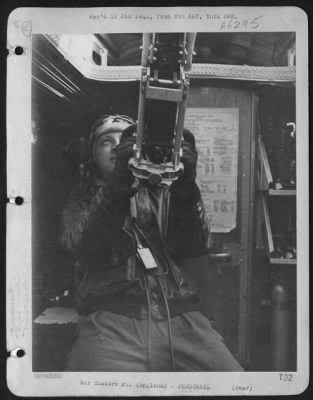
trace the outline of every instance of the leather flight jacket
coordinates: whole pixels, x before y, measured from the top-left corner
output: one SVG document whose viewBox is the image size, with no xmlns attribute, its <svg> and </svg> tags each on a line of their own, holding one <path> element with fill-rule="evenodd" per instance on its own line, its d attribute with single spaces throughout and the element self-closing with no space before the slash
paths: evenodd
<svg viewBox="0 0 313 400">
<path fill-rule="evenodd" d="M 150 311 L 155 318 L 166 319 L 166 311 L 172 316 L 185 312 L 198 309 L 199 300 L 195 291 L 186 281 L 178 265 L 185 259 L 201 256 L 206 253 L 210 238 L 208 223 L 198 187 L 195 183 L 187 190 L 176 185 L 160 189 L 141 185 L 135 195 L 131 198 L 124 194 L 117 197 L 111 179 L 103 182 L 92 177 L 83 189 L 73 193 L 66 203 L 62 212 L 61 225 L 61 243 L 64 249 L 71 252 L 74 261 L 78 260 L 80 267 L 79 284 L 77 288 L 77 307 L 80 314 L 85 315 L 98 310 L 104 310 L 131 316 L 137 318 L 146 318 Z M 138 255 L 138 245 L 148 250 L 155 265 L 152 269 L 147 267 Z"/>
</svg>

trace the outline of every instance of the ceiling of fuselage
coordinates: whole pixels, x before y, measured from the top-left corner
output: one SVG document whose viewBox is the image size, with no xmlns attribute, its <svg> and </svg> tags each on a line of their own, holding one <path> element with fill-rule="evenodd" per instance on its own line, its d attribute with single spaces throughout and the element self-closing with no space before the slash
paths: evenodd
<svg viewBox="0 0 313 400">
<path fill-rule="evenodd" d="M 79 126 L 79 121 L 84 120 L 92 121 L 96 115 L 105 110 L 109 113 L 127 113 L 134 117 L 134 111 L 137 107 L 121 107 L 121 100 L 128 96 L 138 96 L 139 82 L 101 82 L 85 78 L 57 48 L 51 44 L 44 35 L 33 35 L 32 60 L 32 71 L 33 77 L 32 84 L 33 118 L 39 118 L 52 119 L 59 124 L 66 127 L 75 121 Z M 193 59 L 195 63 L 271 66 L 287 66 L 287 50 L 295 45 L 295 34 L 291 32 L 241 33 L 198 33 L 195 44 L 195 55 Z M 141 55 L 141 44 L 142 34 L 106 34 L 100 33 L 95 35 L 96 39 L 107 51 L 107 59 L 108 65 L 125 66 L 140 65 Z"/>
</svg>

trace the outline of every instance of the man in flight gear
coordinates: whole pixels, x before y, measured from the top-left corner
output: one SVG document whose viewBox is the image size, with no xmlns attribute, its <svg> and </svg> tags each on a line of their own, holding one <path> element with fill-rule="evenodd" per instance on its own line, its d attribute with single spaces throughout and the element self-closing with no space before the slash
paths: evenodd
<svg viewBox="0 0 313 400">
<path fill-rule="evenodd" d="M 82 271 L 80 283 L 77 289 L 77 308 L 82 317 L 79 323 L 78 336 L 68 356 L 65 369 L 71 371 L 242 371 L 241 367 L 226 348 L 220 335 L 212 328 L 208 319 L 199 312 L 199 300 L 197 294 L 187 283 L 178 265 L 184 259 L 201 256 L 206 253 L 209 239 L 209 230 L 199 190 L 195 182 L 197 157 L 194 136 L 188 131 L 184 130 L 183 155 L 184 173 L 160 195 L 160 187 L 147 184 L 136 186 L 136 180 L 127 165 L 133 154 L 136 126 L 129 117 L 118 116 L 102 116 L 93 126 L 90 137 L 90 167 L 91 173 L 85 188 L 71 195 L 62 213 L 62 228 L 61 241 L 64 248 L 72 253 L 79 261 Z"/>
</svg>

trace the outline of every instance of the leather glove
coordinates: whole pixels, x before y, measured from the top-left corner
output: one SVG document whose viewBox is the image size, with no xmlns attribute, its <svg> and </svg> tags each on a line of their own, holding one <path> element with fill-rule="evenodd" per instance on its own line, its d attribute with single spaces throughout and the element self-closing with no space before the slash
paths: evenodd
<svg viewBox="0 0 313 400">
<path fill-rule="evenodd" d="M 175 199 L 175 201 L 181 203 L 181 202 L 186 203 L 195 204 L 199 201 L 200 197 L 200 192 L 195 181 L 196 177 L 196 171 L 198 155 L 195 144 L 195 139 L 193 134 L 189 131 L 185 129 L 183 133 L 183 137 L 182 146 L 183 153 L 181 159 L 184 166 L 184 171 L 182 175 L 171 185 L 171 192 Z"/>
<path fill-rule="evenodd" d="M 184 182 L 190 183 L 195 181 L 196 175 L 196 169 L 197 165 L 198 155 L 195 145 L 195 139 L 192 133 L 188 130 L 184 130 L 183 134 L 183 138 L 182 145 L 183 152 L 181 160 L 184 165 L 184 172 L 181 178 Z"/>
<path fill-rule="evenodd" d="M 133 135 L 137 128 L 137 124 L 133 124 L 128 127 L 122 132 L 121 139 L 119 145 L 115 148 L 116 157 L 114 170 L 113 175 L 113 187 L 114 193 L 116 197 L 131 197 L 135 191 L 131 187 L 134 182 L 134 177 L 131 171 L 128 167 L 129 160 L 133 155 L 133 147 L 136 142 L 136 137 Z"/>
<path fill-rule="evenodd" d="M 185 129 L 183 133 L 183 137 L 182 146 L 183 153 L 181 159 L 184 166 L 184 172 L 175 183 L 179 188 L 184 188 L 188 191 L 194 187 L 196 176 L 196 171 L 198 155 L 195 145 L 195 140 L 194 136 L 190 131 Z"/>
<path fill-rule="evenodd" d="M 137 124 L 132 124 L 123 131 L 121 137 L 119 145 L 115 149 L 116 156 L 114 172 L 117 176 L 122 178 L 125 180 L 133 181 L 134 179 L 132 172 L 129 170 L 128 165 L 129 160 L 133 155 L 133 147 L 136 142 L 135 136 L 133 135 L 137 128 Z"/>
</svg>

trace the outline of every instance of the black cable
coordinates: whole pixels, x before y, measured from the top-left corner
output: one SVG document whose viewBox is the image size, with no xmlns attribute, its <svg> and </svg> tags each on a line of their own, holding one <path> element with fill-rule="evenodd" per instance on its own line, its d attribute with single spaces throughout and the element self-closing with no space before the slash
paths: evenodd
<svg viewBox="0 0 313 400">
<path fill-rule="evenodd" d="M 148 324 L 147 343 L 147 347 L 148 367 L 148 371 L 151 371 L 151 326 L 152 322 L 151 317 L 151 302 L 149 290 L 149 286 L 147 280 L 145 276 L 143 276 L 145 284 L 145 289 L 147 301 L 148 311 Z"/>
<path fill-rule="evenodd" d="M 171 361 L 171 366 L 173 373 L 176 369 L 175 364 L 175 359 L 173 346 L 172 337 L 172 331 L 171 322 L 170 313 L 168 305 L 168 302 L 162 286 L 160 280 L 158 276 L 156 276 L 157 281 L 160 287 L 160 288 L 163 298 L 166 310 L 167 316 L 168 326 L 169 346 Z"/>
</svg>

